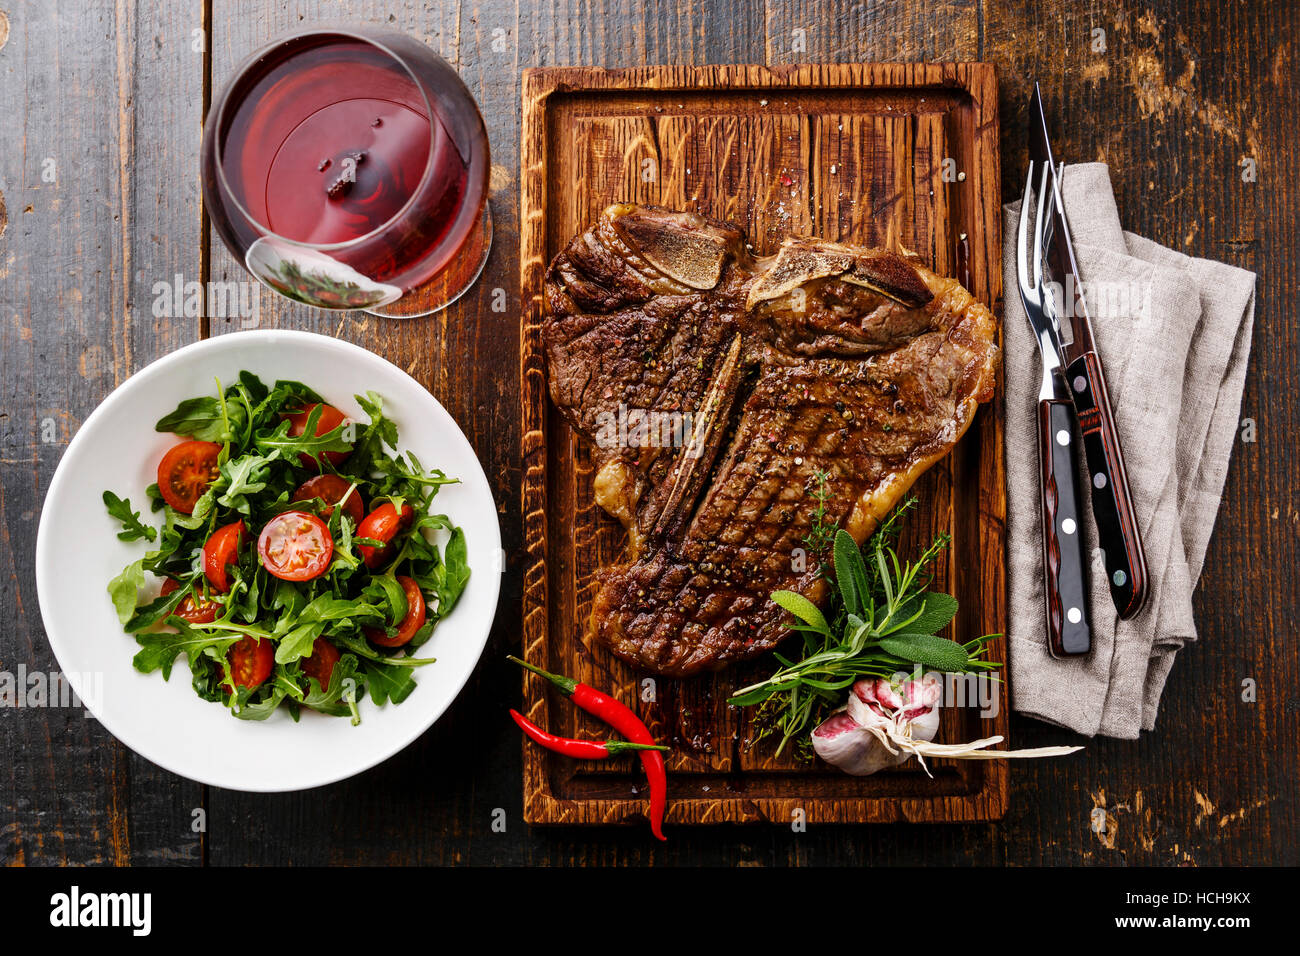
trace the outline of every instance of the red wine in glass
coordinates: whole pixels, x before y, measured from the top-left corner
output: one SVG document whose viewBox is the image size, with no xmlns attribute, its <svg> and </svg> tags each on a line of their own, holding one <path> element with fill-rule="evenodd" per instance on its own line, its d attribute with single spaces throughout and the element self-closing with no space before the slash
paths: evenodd
<svg viewBox="0 0 1300 956">
<path fill-rule="evenodd" d="M 363 309 L 385 315 L 417 316 L 445 307 L 461 295 L 479 275 L 491 242 L 491 218 L 487 202 L 490 161 L 485 127 L 472 96 L 449 65 L 421 43 L 403 35 L 364 29 L 301 33 L 273 43 L 247 60 L 215 106 L 205 131 L 202 160 L 204 196 L 213 223 L 231 251 L 262 281 L 291 298 L 322 308 Z"/>
</svg>

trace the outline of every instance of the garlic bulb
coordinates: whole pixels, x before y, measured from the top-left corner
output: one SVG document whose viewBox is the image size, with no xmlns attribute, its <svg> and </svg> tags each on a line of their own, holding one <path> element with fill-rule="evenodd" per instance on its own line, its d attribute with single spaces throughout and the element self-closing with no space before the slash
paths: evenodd
<svg viewBox="0 0 1300 956">
<path fill-rule="evenodd" d="M 912 737 L 926 741 L 932 740 L 938 728 L 941 685 L 932 674 L 922 679 L 906 681 L 897 686 L 885 679 L 861 679 L 851 688 L 846 708 L 834 714 L 811 732 L 813 750 L 824 760 L 852 775 L 867 775 L 905 762 L 911 754 L 891 743 L 894 737 Z"/>
<path fill-rule="evenodd" d="M 824 760 L 851 775 L 864 776 L 897 764 L 906 758 L 905 754 L 895 755 L 885 749 L 871 732 L 859 724 L 845 711 L 838 711 L 811 731 L 811 740 L 814 751 Z"/>
<path fill-rule="evenodd" d="M 1054 756 L 1075 752 L 1082 747 L 1048 747 L 1014 751 L 988 751 L 984 749 L 1003 741 L 1000 735 L 963 744 L 948 745 L 932 743 L 939 725 L 943 685 L 936 674 L 928 674 L 921 678 L 906 679 L 896 682 L 881 678 L 858 680 L 850 690 L 847 705 L 815 728 L 810 735 L 813 749 L 822 759 L 852 775 L 866 775 L 901 764 L 914 754 L 928 774 L 924 756 L 958 759 L 988 759 Z"/>
</svg>

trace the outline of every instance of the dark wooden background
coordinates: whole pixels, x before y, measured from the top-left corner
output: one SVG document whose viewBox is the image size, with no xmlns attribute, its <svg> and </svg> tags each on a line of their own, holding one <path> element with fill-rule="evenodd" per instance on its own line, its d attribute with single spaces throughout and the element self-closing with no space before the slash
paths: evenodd
<svg viewBox="0 0 1300 956">
<path fill-rule="evenodd" d="M 454 64 L 481 102 L 492 140 L 496 240 L 484 279 L 455 307 L 433 318 L 403 322 L 322 314 L 264 295 L 260 323 L 336 334 L 384 354 L 426 384 L 463 427 L 493 481 L 508 555 L 520 558 L 517 343 L 519 70 L 532 65 L 987 60 L 1000 68 L 1004 195 L 1013 195 L 1024 163 L 1025 99 L 1032 78 L 1042 81 L 1062 157 L 1109 162 L 1125 226 L 1187 253 L 1225 260 L 1260 274 L 1255 340 L 1243 409 L 1257 440 L 1238 444 L 1196 605 L 1202 641 L 1178 656 L 1156 731 L 1136 743 L 1096 739 L 1077 759 L 1013 764 L 1012 811 L 1001 824 L 862 826 L 676 828 L 661 846 L 640 829 L 530 829 L 521 821 L 520 738 L 503 711 L 520 700 L 519 677 L 503 656 L 519 644 L 519 565 L 508 567 L 492 642 L 470 685 L 445 719 L 406 751 L 357 779 L 303 794 L 259 796 L 197 786 L 135 756 L 79 711 L 0 709 L 0 860 L 12 864 L 472 863 L 477 864 L 1183 864 L 1300 863 L 1297 607 L 1297 349 L 1294 298 L 1300 282 L 1294 232 L 1300 219 L 1297 9 L 1291 3 L 1027 0 L 920 2 L 448 2 L 135 0 L 0 0 L 0 639 L 0 670 L 53 670 L 34 592 L 34 538 L 45 491 L 65 444 L 94 406 L 136 369 L 182 344 L 235 327 L 223 318 L 154 318 L 154 282 L 244 277 L 204 224 L 196 167 L 204 105 L 246 54 L 275 35 L 328 19 L 381 23 L 420 36 Z M 1070 735 L 1015 717 L 1011 732 L 1020 747 L 1063 741 Z M 493 289 L 505 289 L 511 310 L 491 311 Z M 1242 182 L 1242 159 L 1255 160 L 1258 181 Z M 1257 681 L 1258 700 L 1240 700 L 1245 679 Z"/>
</svg>

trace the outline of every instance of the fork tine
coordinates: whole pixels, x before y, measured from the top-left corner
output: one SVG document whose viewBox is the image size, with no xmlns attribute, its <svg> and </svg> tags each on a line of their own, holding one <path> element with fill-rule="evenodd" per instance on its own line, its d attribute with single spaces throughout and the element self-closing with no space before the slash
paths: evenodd
<svg viewBox="0 0 1300 956">
<path fill-rule="evenodd" d="M 1032 193 L 1033 171 L 1033 165 L 1032 160 L 1029 165 L 1025 190 L 1023 195 L 1019 217 L 1017 240 L 1017 276 L 1022 296 L 1030 293 L 1030 278 L 1028 258 L 1028 234 L 1029 206 Z"/>
</svg>

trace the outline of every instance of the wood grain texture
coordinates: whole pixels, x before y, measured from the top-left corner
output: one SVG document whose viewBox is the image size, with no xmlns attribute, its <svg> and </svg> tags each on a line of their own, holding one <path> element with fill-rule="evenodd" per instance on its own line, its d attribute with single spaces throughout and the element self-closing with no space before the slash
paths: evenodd
<svg viewBox="0 0 1300 956">
<path fill-rule="evenodd" d="M 127 3 L 96 2 L 51 27 L 47 3 L 6 3 L 10 34 L 0 53 L 0 113 L 5 116 L 0 182 L 11 221 L 0 239 L 0 634 L 0 671 L 57 674 L 59 668 L 44 637 L 35 589 L 34 540 L 43 495 L 62 451 L 84 418 L 110 390 L 143 365 L 198 336 L 197 318 L 154 314 L 155 283 L 199 279 L 196 164 L 203 60 L 191 48 L 189 25 L 202 29 L 198 3 L 177 5 L 165 15 Z M 130 753 L 79 707 L 48 706 L 36 710 L 0 709 L 0 859 L 13 864 L 157 863 L 201 860 L 201 836 L 191 828 L 192 810 L 201 806 L 200 788 Z"/>
<path fill-rule="evenodd" d="M 296 795 L 207 794 L 128 755 L 94 722 L 53 711 L 0 711 L 0 859 L 7 863 L 203 860 L 190 811 L 209 809 L 206 858 L 213 863 L 832 865 L 946 864 L 1300 864 L 1300 720 L 1297 567 L 1297 330 L 1289 304 L 1300 279 L 1293 224 L 1300 219 L 1299 90 L 1295 82 L 1300 10 L 1267 0 L 1202 5 L 1181 0 L 943 0 L 939 3 L 796 0 L 685 2 L 249 0 L 51 3 L 0 0 L 12 32 L 0 52 L 0 188 L 8 221 L 0 240 L 0 670 L 52 665 L 35 604 L 32 558 L 35 520 L 63 442 L 117 381 L 148 359 L 195 337 L 205 322 L 152 319 L 152 281 L 195 269 L 199 250 L 197 155 L 204 57 L 190 50 L 195 27 L 206 39 L 212 86 L 220 90 L 238 60 L 276 34 L 322 20 L 377 22 L 421 36 L 452 59 L 482 104 L 493 148 L 495 247 L 480 287 L 452 315 L 384 326 L 263 302 L 262 321 L 340 333 L 416 370 L 468 433 L 495 488 L 508 560 L 497 625 L 482 665 L 460 700 L 428 735 L 362 779 Z M 522 68 L 535 66 L 906 61 L 989 61 L 999 68 L 1003 195 L 1015 195 L 1024 169 L 1025 104 L 1033 78 L 1043 80 L 1055 145 L 1065 159 L 1109 161 L 1124 227 L 1189 253 L 1228 261 L 1259 273 L 1255 342 L 1241 416 L 1254 421 L 1256 441 L 1238 444 L 1195 607 L 1201 640 L 1178 655 L 1155 732 L 1138 741 L 1095 740 L 1069 760 L 1021 762 L 1011 768 L 1010 812 L 1000 824 L 817 826 L 795 835 L 788 825 L 679 828 L 660 846 L 638 827 L 529 828 L 522 823 L 520 739 L 503 708 L 519 704 L 518 675 L 502 656 L 519 648 L 523 542 L 520 515 L 518 152 Z M 1013 715 L 1017 747 L 1078 742 L 1071 734 Z M 127 363 L 122 259 L 129 254 L 135 270 Z M 212 277 L 244 278 L 215 242 Z M 861 229 L 864 223 L 822 204 L 829 228 Z M 57 152 L 60 184 L 41 183 L 41 159 Z M 57 443 L 41 443 L 39 425 L 48 416 L 58 423 Z M 1258 161 L 1258 182 L 1241 181 L 1241 158 Z M 492 312 L 491 289 L 505 289 L 508 311 Z M 1240 699 L 1244 679 L 1258 681 L 1257 703 Z M 123 164 L 121 125 L 136 130 Z M 1094 29 L 1105 30 L 1106 51 L 1093 53 Z"/>
<path fill-rule="evenodd" d="M 1006 765 L 938 761 L 932 782 L 915 765 L 859 781 L 759 743 L 753 712 L 726 705 L 732 691 L 769 674 L 766 660 L 691 680 L 647 679 L 586 639 L 598 569 L 618 561 L 625 543 L 621 527 L 593 503 L 591 451 L 548 406 L 542 342 L 543 274 L 548 261 L 611 202 L 641 202 L 688 209 L 741 224 L 759 255 L 772 254 L 787 235 L 815 235 L 850 243 L 891 245 L 916 251 L 933 269 L 951 274 L 961 244 L 964 270 L 973 294 L 992 305 L 1001 293 L 995 70 L 979 64 L 875 66 L 568 68 L 525 71 L 523 83 L 520 268 L 525 315 L 521 344 L 524 567 L 523 644 L 530 663 L 575 677 L 635 705 L 660 740 L 671 742 L 669 823 L 942 821 L 996 819 L 1007 809 Z M 979 412 L 970 438 L 924 478 L 906 544 L 909 548 L 943 530 L 954 539 L 935 586 L 967 596 L 955 632 L 963 637 L 1004 631 L 1004 488 L 998 403 Z M 645 800 L 637 762 L 631 759 L 584 765 L 524 746 L 524 818 L 531 823 L 614 823 L 643 818 Z M 553 706 L 542 680 L 527 676 L 524 699 L 529 716 L 565 735 L 599 737 L 605 728 L 568 705 Z M 947 708 L 938 739 L 947 742 L 1007 734 L 1004 698 L 986 722 L 971 708 Z M 997 641 L 991 656 L 1004 661 L 1005 647 Z"/>
</svg>

